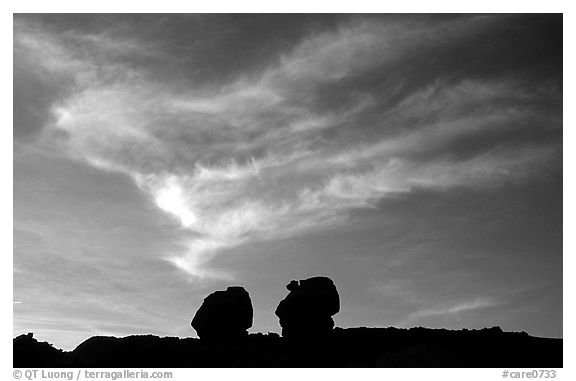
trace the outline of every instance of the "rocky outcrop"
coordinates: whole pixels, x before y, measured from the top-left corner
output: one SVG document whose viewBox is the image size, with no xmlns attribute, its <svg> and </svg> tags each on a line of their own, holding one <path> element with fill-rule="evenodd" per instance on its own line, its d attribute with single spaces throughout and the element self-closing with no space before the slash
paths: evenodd
<svg viewBox="0 0 576 381">
<path fill-rule="evenodd" d="M 329 336 L 302 345 L 274 334 L 252 333 L 238 343 L 218 342 L 214 343 L 195 338 L 160 337 L 151 335 L 119 337 L 93 337 L 83 342 L 71 352 L 63 352 L 46 343 L 40 343 L 30 337 L 18 337 L 14 339 L 14 367 L 37 368 L 41 367 L 140 368 L 245 367 L 249 368 L 326 367 L 331 368 L 348 367 L 379 367 L 496 368 L 561 368 L 563 364 L 563 340 L 534 337 L 518 332 L 503 332 L 497 327 L 487 329 L 454 331 L 441 329 L 413 328 L 361 328 L 335 328 Z"/>
<path fill-rule="evenodd" d="M 39 342 L 33 337 L 33 333 L 27 333 L 14 338 L 13 343 L 13 347 L 14 367 L 36 367 L 59 366 L 64 366 L 66 360 L 64 352 L 60 349 L 55 348 L 50 344 L 46 342 Z"/>
<path fill-rule="evenodd" d="M 211 341 L 236 341 L 242 339 L 247 335 L 247 330 L 253 325 L 253 308 L 249 294 L 243 287 L 236 286 L 229 287 L 224 291 L 217 291 L 207 296 L 193 318 L 191 324 L 201 339 Z"/>
<path fill-rule="evenodd" d="M 279 318 L 282 329 L 282 336 L 289 339 L 302 340 L 313 338 L 323 337 L 329 334 L 335 325 L 332 316 L 339 312 L 340 306 L 339 295 L 333 281 L 327 277 L 314 277 L 308 279 L 297 281 L 293 280 L 286 287 L 290 292 L 279 304 L 275 312 Z"/>
</svg>

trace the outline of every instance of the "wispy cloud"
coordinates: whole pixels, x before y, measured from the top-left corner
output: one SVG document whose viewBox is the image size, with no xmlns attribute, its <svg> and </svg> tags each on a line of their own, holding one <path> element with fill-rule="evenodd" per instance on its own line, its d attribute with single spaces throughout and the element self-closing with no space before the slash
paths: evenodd
<svg viewBox="0 0 576 381">
<path fill-rule="evenodd" d="M 491 18 L 478 18 L 443 22 L 407 24 L 400 22 L 354 21 L 330 31 L 312 34 L 265 66 L 259 73 L 242 74 L 229 83 L 212 87 L 159 83 L 145 67 L 134 67 L 124 59 L 126 55 L 162 55 L 155 47 L 136 39 L 119 40 L 106 35 L 42 33 L 23 24 L 16 31 L 15 43 L 27 58 L 49 72 L 66 75 L 75 86 L 70 95 L 52 104 L 53 121 L 44 128 L 41 143 L 101 169 L 127 174 L 160 210 L 171 216 L 182 229 L 182 253 L 166 253 L 165 257 L 179 268 L 196 277 L 232 277 L 224 271 L 210 268 L 213 256 L 249 241 L 276 239 L 345 223 L 350 209 L 373 207 L 376 201 L 391 194 L 420 188 L 483 187 L 531 176 L 557 156 L 557 145 L 483 148 L 466 159 L 443 153 L 457 139 L 497 133 L 539 122 L 529 110 L 530 97 L 515 82 L 477 79 L 436 80 L 400 94 L 393 88 L 342 87 L 349 78 L 364 78 L 376 70 L 392 70 L 422 46 L 439 45 L 486 27 Z M 452 306 L 445 311 L 456 312 L 479 304 Z M 344 90 L 331 95 L 330 86 Z"/>
<path fill-rule="evenodd" d="M 405 326 L 413 324 L 421 319 L 433 317 L 443 317 L 456 316 L 462 314 L 469 313 L 481 309 L 494 307 L 502 303 L 492 298 L 484 297 L 478 297 L 473 299 L 454 303 L 446 303 L 438 306 L 430 307 L 418 310 L 410 314 L 406 319 L 401 322 L 396 323 L 401 326 Z"/>
</svg>

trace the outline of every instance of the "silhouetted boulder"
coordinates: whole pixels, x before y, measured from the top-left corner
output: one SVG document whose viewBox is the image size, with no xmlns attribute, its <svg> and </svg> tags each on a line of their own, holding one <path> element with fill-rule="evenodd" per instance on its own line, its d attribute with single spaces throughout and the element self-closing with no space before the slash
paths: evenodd
<svg viewBox="0 0 576 381">
<path fill-rule="evenodd" d="M 315 277 L 298 281 L 293 280 L 286 287 L 290 292 L 279 304 L 275 312 L 279 318 L 282 329 L 282 336 L 291 339 L 299 339 L 316 338 L 325 336 L 331 332 L 334 326 L 334 322 L 332 316 L 339 312 L 340 306 L 339 295 L 333 282 L 330 278 L 324 277 Z"/>
<path fill-rule="evenodd" d="M 229 287 L 224 291 L 217 291 L 207 296 L 193 318 L 191 325 L 196 331 L 199 337 L 204 340 L 229 341 L 236 341 L 247 336 L 247 330 L 252 326 L 253 320 L 253 308 L 249 294 L 243 287 L 236 286 Z"/>
</svg>

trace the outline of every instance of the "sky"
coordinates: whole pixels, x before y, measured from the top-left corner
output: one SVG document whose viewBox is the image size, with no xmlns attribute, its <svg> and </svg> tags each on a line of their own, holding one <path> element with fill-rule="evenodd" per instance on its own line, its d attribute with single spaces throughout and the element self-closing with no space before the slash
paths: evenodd
<svg viewBox="0 0 576 381">
<path fill-rule="evenodd" d="M 553 15 L 204 14 L 142 15 L 16 14 L 13 27 L 13 251 L 14 335 L 28 332 L 68 351 L 90 336 L 145 334 L 196 337 L 189 323 L 207 294 L 237 284 L 249 291 L 255 311 L 252 332 L 280 332 L 274 311 L 289 281 L 319 275 L 332 277 L 340 293 L 341 311 L 334 317 L 336 326 L 464 328 L 500 327 L 537 336 L 562 337 L 562 15 Z"/>
</svg>

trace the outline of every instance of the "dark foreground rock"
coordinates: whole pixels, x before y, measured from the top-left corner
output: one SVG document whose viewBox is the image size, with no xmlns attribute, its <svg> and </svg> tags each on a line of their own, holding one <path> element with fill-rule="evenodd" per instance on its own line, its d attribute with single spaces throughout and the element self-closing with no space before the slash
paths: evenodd
<svg viewBox="0 0 576 381">
<path fill-rule="evenodd" d="M 88 339 L 71 352 L 63 352 L 46 343 L 40 343 L 25 334 L 14 339 L 14 367 L 136 367 L 140 368 L 167 367 L 438 367 L 557 368 L 562 367 L 562 339 L 536 338 L 522 332 L 503 332 L 496 327 L 482 330 L 453 330 L 417 328 L 407 329 L 385 328 L 336 328 L 326 337 L 314 339 L 298 345 L 276 334 L 250 334 L 240 343 L 213 343 L 193 338 L 159 337 L 150 335 L 144 336 L 131 336 L 120 338 L 99 336 Z"/>
<path fill-rule="evenodd" d="M 27 333 L 14 338 L 13 343 L 13 363 L 14 367 L 57 367 L 62 366 L 67 363 L 67 352 L 55 348 L 50 344 L 46 342 L 39 342 L 33 337 L 33 333 Z"/>
<path fill-rule="evenodd" d="M 253 325 L 253 309 L 250 297 L 248 293 L 243 287 L 235 286 L 227 288 L 225 291 L 217 291 L 207 296 L 193 318 L 191 324 L 201 339 L 211 341 L 222 341 L 233 342 L 241 340 L 247 336 L 247 330 Z"/>
<path fill-rule="evenodd" d="M 334 322 L 332 316 L 339 312 L 340 308 L 340 304 L 339 295 L 333 281 L 327 277 L 315 277 L 298 281 L 293 280 L 286 287 L 290 292 L 279 304 L 275 312 L 279 318 L 282 329 L 282 336 L 289 339 L 298 341 L 307 340 L 324 337 L 330 334 L 334 326 Z"/>
</svg>

